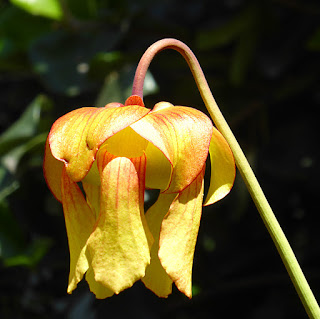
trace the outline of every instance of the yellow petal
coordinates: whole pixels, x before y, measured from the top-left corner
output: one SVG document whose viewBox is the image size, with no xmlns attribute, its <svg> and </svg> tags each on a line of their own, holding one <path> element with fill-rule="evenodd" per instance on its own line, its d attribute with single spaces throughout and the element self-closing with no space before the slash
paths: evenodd
<svg viewBox="0 0 320 319">
<path fill-rule="evenodd" d="M 147 158 L 146 177 L 146 187 L 152 189 L 160 189 L 164 190 L 168 188 L 172 172 L 172 167 L 169 161 L 159 149 L 151 143 L 149 142 L 146 149 L 145 153 Z"/>
<path fill-rule="evenodd" d="M 99 186 L 100 186 L 100 177 L 99 172 L 97 166 L 97 161 L 94 161 L 89 171 L 85 177 L 85 178 L 81 181 L 89 184 L 93 184 Z"/>
<path fill-rule="evenodd" d="M 90 169 L 99 148 L 109 137 L 120 131 L 147 114 L 151 110 L 137 105 L 126 106 L 122 106 L 118 103 L 112 103 L 103 108 L 86 107 L 75 110 L 59 118 L 52 126 L 49 136 L 49 142 L 52 154 L 56 159 L 66 162 L 67 172 L 73 181 L 77 182 L 83 179 Z"/>
<path fill-rule="evenodd" d="M 82 182 L 83 188 L 85 192 L 87 202 L 90 208 L 94 213 L 96 218 L 98 218 L 100 209 L 100 186 L 95 184 L 85 183 L 87 182 Z"/>
<path fill-rule="evenodd" d="M 93 230 L 95 219 L 94 215 L 83 196 L 81 191 L 77 184 L 70 179 L 66 172 L 65 167 L 62 172 L 61 185 L 62 202 L 68 238 L 70 257 L 70 269 L 69 278 L 68 293 L 71 293 L 76 287 L 89 267 L 88 261 L 86 255 L 86 242 Z"/>
<path fill-rule="evenodd" d="M 192 269 L 194 252 L 200 221 L 202 209 L 203 191 L 203 185 L 204 167 L 201 172 L 195 180 L 184 190 L 178 196 L 171 205 L 169 212 L 162 223 L 160 235 L 160 239 L 159 258 L 163 267 L 174 282 L 178 289 L 191 299 L 192 295 Z"/>
<path fill-rule="evenodd" d="M 50 149 L 48 139 L 47 139 L 45 147 L 45 152 L 43 166 L 44 176 L 48 186 L 51 191 L 58 201 L 62 202 L 61 191 L 61 178 L 62 172 L 64 165 L 64 163 L 60 161 L 53 157 L 53 156 Z"/>
<path fill-rule="evenodd" d="M 89 285 L 90 291 L 94 293 L 97 299 L 104 299 L 110 297 L 114 294 L 114 292 L 108 288 L 104 286 L 100 283 L 96 282 L 94 278 L 94 273 L 92 268 L 90 267 L 87 272 L 86 275 L 86 281 L 87 281 Z"/>
<path fill-rule="evenodd" d="M 106 152 L 99 152 L 97 156 L 98 166 L 101 178 L 101 195 L 100 214 L 94 231 L 90 237 L 87 243 L 95 280 L 97 282 L 108 288 L 118 294 L 123 290 L 131 286 L 145 275 L 145 268 L 150 262 L 150 253 L 148 239 L 141 216 L 143 207 L 144 181 L 146 161 L 144 155 L 138 158 L 130 159 L 123 157 L 116 157 Z"/>
<path fill-rule="evenodd" d="M 105 141 L 104 145 L 108 152 L 116 156 L 129 158 L 138 157 L 142 156 L 147 146 L 148 141 L 146 140 L 129 127 L 127 127 L 114 135 Z"/>
<path fill-rule="evenodd" d="M 211 173 L 210 184 L 207 196 L 204 205 L 208 205 L 212 204 L 226 196 L 230 191 L 233 185 L 236 171 L 234 158 L 231 150 L 227 142 L 218 130 L 214 128 L 209 149 L 210 155 L 211 169 Z"/>
<path fill-rule="evenodd" d="M 199 111 L 190 107 L 174 106 L 166 102 L 162 102 L 157 104 L 151 112 L 130 126 L 131 128 L 158 148 L 170 162 L 173 168 L 170 184 L 166 191 L 168 193 L 181 191 L 189 185 L 199 174 L 207 158 L 212 131 L 212 125 L 211 121 L 206 115 Z"/>
<path fill-rule="evenodd" d="M 145 277 L 142 280 L 146 287 L 153 291 L 157 296 L 162 297 L 167 297 L 172 291 L 172 282 L 173 282 L 164 269 L 161 264 L 158 256 L 159 246 L 159 239 L 161 224 L 165 216 L 168 212 L 171 204 L 178 195 L 179 194 L 173 193 L 169 194 L 160 194 L 159 197 L 153 206 L 150 207 L 146 214 L 146 219 L 151 232 L 155 240 L 153 245 L 151 249 L 151 260 L 150 264 L 147 268 Z"/>
</svg>

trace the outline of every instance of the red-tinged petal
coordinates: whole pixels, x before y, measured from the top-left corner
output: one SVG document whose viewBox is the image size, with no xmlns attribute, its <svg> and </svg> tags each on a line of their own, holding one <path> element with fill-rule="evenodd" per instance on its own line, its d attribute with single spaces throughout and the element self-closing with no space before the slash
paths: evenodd
<svg viewBox="0 0 320 319">
<path fill-rule="evenodd" d="M 45 152 L 43 166 L 44 176 L 48 186 L 51 191 L 58 201 L 62 202 L 61 191 L 61 179 L 62 171 L 64 166 L 63 162 L 59 161 L 55 158 L 53 156 L 50 149 L 48 139 L 47 139 L 45 147 Z"/>
<path fill-rule="evenodd" d="M 171 179 L 169 186 L 166 190 L 167 193 L 181 191 L 189 185 L 200 173 L 205 163 L 208 153 L 211 136 L 213 127 L 211 121 L 206 115 L 199 111 L 190 107 L 174 106 L 166 102 L 162 102 L 157 104 L 153 110 L 146 116 L 129 126 L 135 131 L 158 148 L 170 162 L 173 168 Z M 153 176 L 147 176 L 147 185 L 149 180 Z"/>
<path fill-rule="evenodd" d="M 62 172 L 61 185 L 62 202 L 68 238 L 70 255 L 70 269 L 68 291 L 69 294 L 75 289 L 77 285 L 81 280 L 89 265 L 86 255 L 86 242 L 93 230 L 95 222 L 95 216 L 85 200 L 81 191 L 77 184 L 70 179 L 66 172 L 65 167 Z"/>
<path fill-rule="evenodd" d="M 214 203 L 226 196 L 230 191 L 233 185 L 236 171 L 234 158 L 231 150 L 227 142 L 218 130 L 214 128 L 210 145 L 209 149 L 211 165 L 211 173 L 210 184 L 207 196 L 204 205 L 209 205 Z"/>
<path fill-rule="evenodd" d="M 181 192 L 171 205 L 169 212 L 162 222 L 160 234 L 160 239 L 159 258 L 163 267 L 174 282 L 178 289 L 191 299 L 192 295 L 192 271 L 193 259 L 202 210 L 204 167 L 202 171 L 198 176 L 186 189 Z"/>
<path fill-rule="evenodd" d="M 110 137 L 146 115 L 150 110 L 140 106 L 135 105 L 119 107 L 120 103 L 112 103 L 103 108 L 86 107 L 75 110 L 59 118 L 53 125 L 49 135 L 49 142 L 52 154 L 57 159 L 66 162 L 67 172 L 73 181 L 77 182 L 83 179 L 90 169 L 92 164 L 96 157 L 96 153 L 101 145 Z"/>
<path fill-rule="evenodd" d="M 145 169 L 146 164 L 144 155 L 138 158 L 129 159 L 124 157 L 116 157 L 106 152 L 100 150 L 97 156 L 98 167 L 101 178 L 100 214 L 95 228 L 87 243 L 94 275 L 95 281 L 108 288 L 118 294 L 123 290 L 131 286 L 145 275 L 145 268 L 150 262 L 150 253 L 148 239 L 145 228 L 146 224 L 142 221 L 143 211 L 143 201 Z"/>
<path fill-rule="evenodd" d="M 94 278 L 94 273 L 92 268 L 90 267 L 87 272 L 85 277 L 90 289 L 90 291 L 94 293 L 97 299 L 104 299 L 110 297 L 114 294 L 114 292 L 108 288 L 104 286 L 100 283 L 96 282 Z"/>
<path fill-rule="evenodd" d="M 162 266 L 159 259 L 158 255 L 159 247 L 159 242 L 160 230 L 162 222 L 165 216 L 168 212 L 171 204 L 178 195 L 177 193 L 172 193 L 170 194 L 160 194 L 157 200 L 154 205 L 150 207 L 146 214 L 146 219 L 151 232 L 155 240 L 153 245 L 151 249 L 151 260 L 150 264 L 146 269 L 146 275 L 142 280 L 146 287 L 155 293 L 158 297 L 167 297 L 172 291 L 172 282 L 173 282 Z"/>
<path fill-rule="evenodd" d="M 149 249 L 149 264 L 150 262 L 150 252 L 152 245 L 153 247 L 154 240 L 153 236 L 149 228 L 146 218 L 144 210 L 144 204 L 145 184 L 146 170 L 147 160 L 145 154 L 139 158 L 134 159 L 130 159 L 134 165 L 139 177 L 139 202 L 140 216 L 141 220 L 147 240 Z"/>
</svg>

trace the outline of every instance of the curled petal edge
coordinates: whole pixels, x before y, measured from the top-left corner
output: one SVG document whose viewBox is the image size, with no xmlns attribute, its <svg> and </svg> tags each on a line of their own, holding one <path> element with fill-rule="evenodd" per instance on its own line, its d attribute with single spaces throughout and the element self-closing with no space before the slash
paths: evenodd
<svg viewBox="0 0 320 319">
<path fill-rule="evenodd" d="M 236 170 L 234 157 L 229 145 L 225 139 L 219 131 L 214 127 L 209 148 L 211 167 L 211 171 L 210 184 L 209 188 L 208 193 L 204 202 L 204 206 L 210 205 L 218 201 L 224 197 L 229 193 L 233 186 L 235 178 Z"/>
</svg>

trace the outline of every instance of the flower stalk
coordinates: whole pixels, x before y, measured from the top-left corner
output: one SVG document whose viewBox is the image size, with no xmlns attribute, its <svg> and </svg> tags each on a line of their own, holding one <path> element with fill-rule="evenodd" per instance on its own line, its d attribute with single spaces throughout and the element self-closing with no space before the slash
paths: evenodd
<svg viewBox="0 0 320 319">
<path fill-rule="evenodd" d="M 320 309 L 292 249 L 273 212 L 262 190 L 248 161 L 219 108 L 212 94 L 202 70 L 197 59 L 189 47 L 180 41 L 175 39 L 163 39 L 155 43 L 148 48 L 142 57 L 137 68 L 133 84 L 132 95 L 137 95 L 143 98 L 143 85 L 146 72 L 154 56 L 161 51 L 168 49 L 173 49 L 179 52 L 186 60 L 191 70 L 203 100 L 214 123 L 228 143 L 233 153 L 237 167 L 240 172 L 249 192 L 264 223 L 278 251 L 297 292 L 306 311 L 309 317 L 313 319 L 320 318 Z"/>
</svg>

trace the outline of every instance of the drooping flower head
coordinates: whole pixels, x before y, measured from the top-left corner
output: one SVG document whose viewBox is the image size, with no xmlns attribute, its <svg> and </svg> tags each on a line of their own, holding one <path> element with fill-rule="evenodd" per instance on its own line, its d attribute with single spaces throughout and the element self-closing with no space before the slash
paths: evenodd
<svg viewBox="0 0 320 319">
<path fill-rule="evenodd" d="M 160 102 L 151 109 L 146 108 L 139 96 L 131 96 L 124 105 L 117 103 L 111 103 L 102 108 L 88 107 L 79 108 L 59 118 L 53 125 L 47 139 L 44 163 L 44 174 L 50 190 L 63 206 L 70 251 L 70 268 L 68 292 L 72 292 L 84 275 L 92 292 L 99 298 L 105 298 L 132 286 L 136 281 L 141 279 L 145 285 L 160 297 L 167 297 L 171 292 L 173 282 L 186 296 L 191 297 L 191 284 L 193 257 L 201 216 L 204 190 L 203 183 L 206 159 L 210 152 L 211 172 L 210 186 L 204 205 L 212 204 L 225 196 L 230 190 L 234 182 L 235 168 L 233 156 L 228 144 L 206 115 L 193 108 L 173 105 L 167 102 Z M 144 209 L 144 193 L 146 189 L 160 189 L 160 194 L 157 200 L 145 214 Z"/>
</svg>

